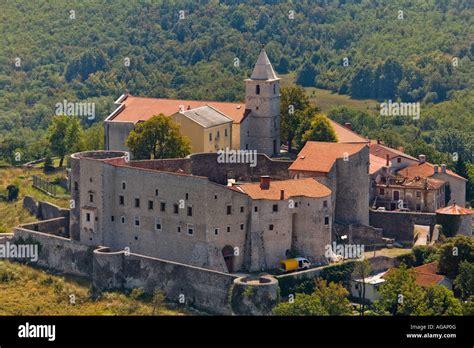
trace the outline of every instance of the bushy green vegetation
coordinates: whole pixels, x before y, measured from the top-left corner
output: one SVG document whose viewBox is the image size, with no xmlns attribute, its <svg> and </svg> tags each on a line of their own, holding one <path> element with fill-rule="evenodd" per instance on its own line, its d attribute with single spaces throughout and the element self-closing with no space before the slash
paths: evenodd
<svg viewBox="0 0 474 348">
<path fill-rule="evenodd" d="M 367 128 L 371 136 L 380 136 L 394 144 L 409 144 L 420 138 L 445 153 L 454 151 L 442 138 L 435 142 L 432 135 L 435 129 L 472 134 L 472 91 L 465 91 L 472 86 L 474 73 L 472 36 L 474 25 L 473 7 L 468 0 L 443 1 L 367 0 L 305 0 L 301 1 L 255 0 L 243 3 L 235 0 L 168 0 L 131 2 L 123 0 L 108 2 L 93 0 L 71 4 L 67 1 L 37 2 L 23 0 L 2 4 L 2 48 L 0 55 L 0 158 L 13 163 L 16 151 L 21 154 L 21 163 L 44 156 L 47 145 L 45 133 L 55 112 L 55 103 L 84 101 L 95 103 L 96 118 L 81 118 L 81 125 L 86 129 L 101 122 L 113 109 L 112 101 L 126 90 L 133 94 L 154 97 L 173 97 L 208 100 L 243 100 L 244 94 L 242 79 L 249 75 L 262 43 L 266 44 L 266 49 L 279 74 L 293 73 L 298 84 L 314 86 L 357 97 L 411 101 L 438 102 L 448 99 L 456 101 L 448 105 L 434 105 L 422 110 L 422 119 L 415 124 L 407 120 L 379 120 L 378 126 Z M 453 57 L 458 58 L 456 67 L 453 63 Z"/>
<path fill-rule="evenodd" d="M 21 264 L 4 261 L 0 261 L 0 311 L 0 315 L 178 315 L 183 314 L 178 311 L 167 309 L 162 294 L 158 292 L 151 298 L 137 296 L 138 290 L 132 291 L 129 297 L 122 293 L 110 292 L 98 293 L 88 283 L 82 280 L 67 279 L 42 272 Z"/>
</svg>

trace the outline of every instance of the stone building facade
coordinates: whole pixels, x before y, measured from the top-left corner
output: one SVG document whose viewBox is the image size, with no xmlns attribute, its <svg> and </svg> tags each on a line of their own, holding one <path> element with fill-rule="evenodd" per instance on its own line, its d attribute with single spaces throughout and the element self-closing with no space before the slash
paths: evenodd
<svg viewBox="0 0 474 348">
<path fill-rule="evenodd" d="M 126 152 L 97 151 L 73 154 L 71 158 L 71 194 L 76 206 L 71 210 L 70 229 L 71 238 L 92 246 L 104 245 L 114 250 L 123 250 L 219 271 L 232 272 L 243 270 L 255 271 L 274 268 L 293 250 L 316 262 L 324 260 L 324 246 L 330 243 L 332 214 L 331 190 L 314 180 L 295 184 L 295 180 L 272 181 L 271 188 L 281 187 L 277 198 L 260 199 L 245 191 L 251 186 L 260 184 L 242 183 L 233 187 L 217 183 L 223 178 L 215 178 L 213 182 L 204 174 L 205 169 L 196 165 L 202 176 L 193 175 L 193 163 L 191 159 L 141 161 L 127 161 Z M 243 166 L 236 164 L 235 172 L 244 171 Z M 296 201 L 296 207 L 290 208 L 290 199 Z M 259 171 L 252 168 L 247 165 L 247 171 Z M 213 169 L 210 165 L 207 170 L 212 174 Z M 253 177 L 249 174 L 240 176 Z M 226 164 L 228 170 L 232 165 Z"/>
</svg>

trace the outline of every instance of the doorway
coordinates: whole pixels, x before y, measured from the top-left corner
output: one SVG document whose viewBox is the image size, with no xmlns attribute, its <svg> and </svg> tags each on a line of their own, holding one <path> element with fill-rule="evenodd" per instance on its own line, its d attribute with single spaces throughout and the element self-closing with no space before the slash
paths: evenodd
<svg viewBox="0 0 474 348">
<path fill-rule="evenodd" d="M 235 257 L 234 253 L 234 249 L 232 246 L 228 245 L 226 245 L 222 250 L 222 254 L 227 267 L 229 273 L 233 273 L 234 271 L 234 257 Z"/>
</svg>

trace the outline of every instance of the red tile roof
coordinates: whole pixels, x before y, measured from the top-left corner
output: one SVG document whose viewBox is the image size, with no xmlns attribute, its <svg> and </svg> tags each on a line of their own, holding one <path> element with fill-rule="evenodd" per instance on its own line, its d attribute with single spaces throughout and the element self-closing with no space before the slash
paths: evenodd
<svg viewBox="0 0 474 348">
<path fill-rule="evenodd" d="M 386 160 L 383 159 L 377 156 L 370 154 L 369 157 L 370 164 L 369 169 L 369 174 L 373 174 L 379 170 L 383 167 L 386 166 Z"/>
<path fill-rule="evenodd" d="M 435 210 L 437 214 L 454 215 L 469 215 L 474 214 L 474 210 L 462 207 L 459 206 L 454 203 L 453 205 Z"/>
<path fill-rule="evenodd" d="M 331 195 L 331 190 L 327 187 L 317 181 L 313 178 L 305 178 L 307 179 L 285 180 L 280 180 L 270 181 L 269 189 L 261 189 L 260 183 L 245 183 L 232 186 L 231 189 L 247 194 L 253 199 L 280 200 L 281 190 L 284 190 L 284 199 L 288 199 L 292 197 L 300 197 L 323 198 Z"/>
<path fill-rule="evenodd" d="M 416 284 L 425 287 L 433 286 L 438 284 L 445 279 L 445 276 L 437 274 L 438 270 L 438 262 L 435 261 L 430 263 L 415 267 L 411 269 L 415 276 L 415 280 Z M 393 268 L 387 271 L 383 276 L 384 280 L 392 272 Z"/>
<path fill-rule="evenodd" d="M 418 159 L 407 154 L 401 151 L 394 149 L 391 148 L 381 144 L 371 142 L 370 145 L 370 154 L 377 156 L 381 158 L 386 159 L 387 155 L 388 155 L 390 160 L 391 159 L 397 157 L 402 157 L 416 161 L 418 161 Z"/>
<path fill-rule="evenodd" d="M 330 119 L 329 120 L 336 134 L 337 138 L 337 142 L 342 143 L 367 143 L 370 141 L 369 140 L 340 124 Z"/>
<path fill-rule="evenodd" d="M 422 163 L 414 164 L 398 171 L 398 174 L 407 177 L 414 177 L 418 176 L 423 177 L 430 177 L 434 175 L 434 165 L 427 162 Z M 446 174 L 467 181 L 466 179 L 450 170 L 446 168 Z M 438 165 L 438 173 L 441 173 L 442 168 Z"/>
<path fill-rule="evenodd" d="M 298 155 L 296 160 L 290 165 L 289 170 L 315 172 L 327 173 L 330 171 L 337 159 L 342 158 L 346 155 L 350 156 L 357 153 L 363 149 L 367 145 L 362 143 L 354 144 L 342 143 L 320 142 L 308 141 Z"/>
<path fill-rule="evenodd" d="M 130 122 L 135 123 L 139 121 L 143 121 L 161 113 L 167 116 L 170 116 L 179 111 L 181 106 L 185 110 L 209 105 L 215 108 L 233 120 L 233 123 L 241 123 L 248 113 L 245 108 L 245 103 L 239 103 L 187 100 L 175 99 L 153 98 L 137 97 L 128 95 L 118 99 L 118 104 L 124 104 L 118 107 L 123 110 L 116 110 L 108 120 L 114 122 Z"/>
</svg>

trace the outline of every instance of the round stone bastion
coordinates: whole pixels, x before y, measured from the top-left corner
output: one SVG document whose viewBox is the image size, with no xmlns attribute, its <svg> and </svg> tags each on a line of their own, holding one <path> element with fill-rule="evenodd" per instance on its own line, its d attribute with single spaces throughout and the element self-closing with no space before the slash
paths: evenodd
<svg viewBox="0 0 474 348">
<path fill-rule="evenodd" d="M 271 314 L 272 309 L 279 301 L 279 285 L 277 279 L 270 275 L 264 274 L 265 275 L 239 277 L 234 280 L 232 289 L 231 290 L 231 305 L 234 313 L 238 315 L 266 315 Z"/>
</svg>

